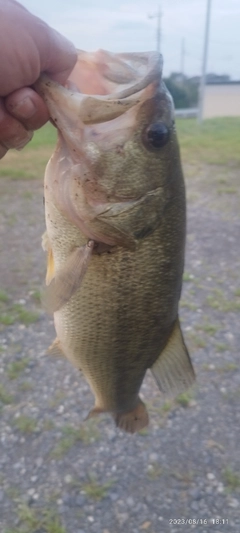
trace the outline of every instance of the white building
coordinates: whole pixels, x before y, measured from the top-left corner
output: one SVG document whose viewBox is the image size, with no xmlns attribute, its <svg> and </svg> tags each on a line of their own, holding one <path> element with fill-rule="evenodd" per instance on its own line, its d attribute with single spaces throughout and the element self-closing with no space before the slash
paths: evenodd
<svg viewBox="0 0 240 533">
<path fill-rule="evenodd" d="M 240 116 L 240 81 L 230 81 L 226 82 L 216 82 L 208 83 L 205 87 L 204 99 L 203 112 L 203 119 L 218 117 L 229 116 L 227 117 L 233 116 L 235 117 Z"/>
</svg>

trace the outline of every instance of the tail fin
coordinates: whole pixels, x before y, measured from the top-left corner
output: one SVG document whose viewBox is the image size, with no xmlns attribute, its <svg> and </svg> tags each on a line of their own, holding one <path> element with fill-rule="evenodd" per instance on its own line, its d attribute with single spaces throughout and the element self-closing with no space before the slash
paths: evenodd
<svg viewBox="0 0 240 533">
<path fill-rule="evenodd" d="M 148 413 L 145 405 L 139 397 L 138 402 L 136 406 L 133 410 L 126 412 L 121 413 L 114 416 L 116 426 L 129 433 L 134 433 L 142 429 L 147 426 L 149 422 Z"/>
</svg>

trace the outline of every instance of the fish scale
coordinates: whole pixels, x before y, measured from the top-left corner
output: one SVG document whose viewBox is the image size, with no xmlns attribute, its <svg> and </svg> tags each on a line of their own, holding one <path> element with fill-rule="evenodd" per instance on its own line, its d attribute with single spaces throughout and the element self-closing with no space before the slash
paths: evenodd
<svg viewBox="0 0 240 533">
<path fill-rule="evenodd" d="M 181 331 L 178 316 L 178 307 L 181 290 L 185 239 L 185 193 L 175 129 L 173 124 L 171 99 L 162 83 L 155 84 L 153 74 L 146 73 L 146 89 L 142 78 L 140 93 L 136 94 L 137 104 L 116 119 L 116 94 L 114 94 L 114 120 L 109 120 L 111 98 L 108 93 L 107 122 L 94 124 L 94 112 L 92 117 L 96 140 L 89 144 L 88 138 L 94 138 L 85 125 L 79 123 L 82 108 L 74 113 L 79 127 L 85 131 L 78 146 L 70 93 L 54 82 L 40 81 L 41 93 L 47 103 L 51 115 L 57 118 L 57 124 L 61 131 L 56 152 L 49 162 L 45 176 L 45 207 L 47 234 L 45 247 L 48 251 L 47 296 L 52 307 L 57 338 L 54 346 L 59 348 L 72 364 L 82 371 L 95 396 L 95 405 L 88 416 L 109 411 L 120 428 L 132 433 L 141 429 L 148 423 L 148 414 L 139 394 L 146 370 L 151 369 L 162 393 L 175 394 L 192 384 L 194 380 L 194 373 Z M 112 53 L 108 71 L 112 88 L 114 75 L 117 80 L 117 63 L 110 76 L 109 71 L 115 59 Z M 145 144 L 154 141 L 159 123 L 160 147 Z M 154 123 L 153 137 L 148 140 L 145 132 Z M 87 70 L 86 53 L 83 55 L 85 76 Z M 105 137 L 108 130 L 112 132 L 112 139 L 108 136 L 108 144 Z M 96 120 L 102 115 L 100 102 Z M 123 145 L 119 151 L 118 135 Z M 109 82 L 102 78 L 101 87 Z M 82 65 L 80 51 L 78 67 Z M 74 107 L 79 98 L 74 95 Z M 102 56 L 107 61 L 107 53 Z M 159 72 L 155 65 L 157 78 Z"/>
</svg>

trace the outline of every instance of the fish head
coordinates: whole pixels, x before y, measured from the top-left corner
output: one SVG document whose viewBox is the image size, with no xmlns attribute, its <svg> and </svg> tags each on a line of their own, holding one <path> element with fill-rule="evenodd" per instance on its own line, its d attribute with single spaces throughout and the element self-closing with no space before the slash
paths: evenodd
<svg viewBox="0 0 240 533">
<path fill-rule="evenodd" d="M 169 185 L 174 182 L 176 175 L 181 169 L 175 130 L 173 101 L 162 80 L 162 56 L 156 52 L 114 54 L 102 50 L 92 53 L 79 51 L 77 63 L 65 87 L 43 75 L 36 84 L 36 89 L 42 96 L 47 104 L 52 121 L 58 129 L 59 137 L 57 148 L 51 164 L 52 177 L 48 175 L 48 187 L 56 187 L 53 196 L 59 209 L 90 238 L 110 245 L 123 242 L 121 236 L 112 237 L 103 235 L 105 228 L 91 233 L 89 222 L 108 211 L 109 217 L 117 215 L 129 206 L 150 194 L 160 190 L 167 197 Z M 140 205 L 137 215 L 139 219 L 143 217 L 142 205 Z M 145 210 L 144 217 L 149 217 L 149 208 Z M 136 234 L 143 233 L 140 228 Z"/>
<path fill-rule="evenodd" d="M 133 198 L 156 187 L 166 174 L 164 166 L 168 166 L 172 156 L 172 139 L 174 135 L 174 113 L 172 99 L 162 80 L 162 56 L 155 52 L 145 53 L 114 54 L 101 50 L 94 53 L 79 51 L 77 63 L 65 87 L 43 76 L 38 82 L 37 89 L 46 101 L 52 120 L 58 129 L 61 143 L 75 164 L 82 162 L 91 172 L 97 185 L 106 192 L 109 198 Z"/>
</svg>

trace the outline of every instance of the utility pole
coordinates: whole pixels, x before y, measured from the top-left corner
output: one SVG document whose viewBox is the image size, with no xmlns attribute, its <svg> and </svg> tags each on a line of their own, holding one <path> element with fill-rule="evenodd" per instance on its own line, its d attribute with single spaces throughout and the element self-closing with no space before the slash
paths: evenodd
<svg viewBox="0 0 240 533">
<path fill-rule="evenodd" d="M 156 42 L 157 43 L 156 46 L 157 52 L 161 53 L 160 52 L 161 46 L 161 22 L 162 14 L 160 6 L 158 7 L 158 11 L 157 13 L 152 15 L 148 15 L 148 16 L 150 19 L 157 18 L 157 25 Z"/>
<path fill-rule="evenodd" d="M 199 90 L 198 116 L 198 121 L 201 125 L 203 118 L 202 119 L 203 114 L 204 96 L 205 90 L 206 78 L 207 58 L 208 54 L 209 34 L 210 23 L 211 1 L 212 0 L 207 0 L 207 7 L 205 27 L 204 47 L 203 50 L 202 71 Z"/>
<path fill-rule="evenodd" d="M 184 71 L 185 55 L 185 40 L 186 39 L 182 38 L 181 45 L 181 52 L 180 67 L 180 71 L 182 75 L 184 75 Z"/>
</svg>

